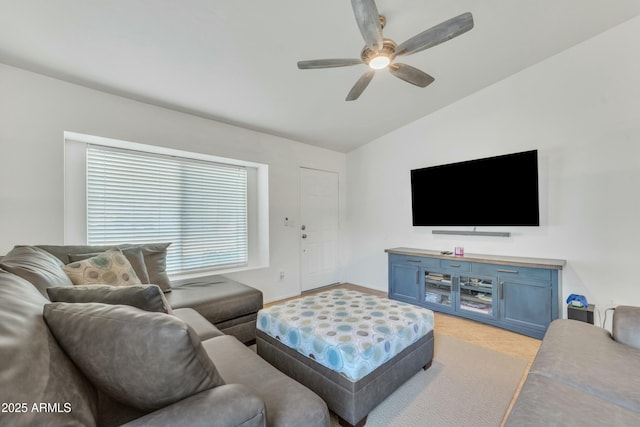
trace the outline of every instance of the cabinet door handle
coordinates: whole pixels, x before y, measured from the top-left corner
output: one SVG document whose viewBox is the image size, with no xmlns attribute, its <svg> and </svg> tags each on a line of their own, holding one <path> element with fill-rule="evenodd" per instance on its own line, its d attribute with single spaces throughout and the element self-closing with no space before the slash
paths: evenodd
<svg viewBox="0 0 640 427">
<path fill-rule="evenodd" d="M 415 263 L 419 263 L 422 261 L 418 260 L 408 259 L 407 262 Z"/>
<path fill-rule="evenodd" d="M 416 285 L 419 285 L 419 276 L 420 272 L 418 269 L 416 272 Z"/>
<path fill-rule="evenodd" d="M 449 264 L 450 267 L 456 268 L 460 267 L 460 264 Z"/>
<path fill-rule="evenodd" d="M 503 300 L 504 298 L 504 282 L 500 282 L 500 300 Z"/>
<path fill-rule="evenodd" d="M 503 273 L 518 274 L 518 271 L 516 270 L 499 269 L 498 269 L 497 271 Z"/>
</svg>

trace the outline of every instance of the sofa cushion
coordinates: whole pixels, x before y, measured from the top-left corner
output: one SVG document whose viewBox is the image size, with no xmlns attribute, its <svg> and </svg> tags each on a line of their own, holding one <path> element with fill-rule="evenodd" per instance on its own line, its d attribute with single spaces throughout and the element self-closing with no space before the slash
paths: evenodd
<svg viewBox="0 0 640 427">
<path fill-rule="evenodd" d="M 64 265 L 68 264 L 73 261 L 70 258 L 70 254 L 87 254 L 91 253 L 96 254 L 112 249 L 120 247 L 116 245 L 37 245 L 37 247 L 46 251 L 58 258 Z"/>
<path fill-rule="evenodd" d="M 202 341 L 215 337 L 225 335 L 219 329 L 194 310 L 189 308 L 181 308 L 173 311 L 173 315 L 174 315 L 181 319 L 190 326 Z"/>
<path fill-rule="evenodd" d="M 146 311 L 168 313 L 172 313 L 172 310 L 165 298 L 163 293 L 157 285 L 144 285 L 121 286 L 101 285 L 84 285 L 69 287 L 58 287 L 48 288 L 47 291 L 50 301 L 55 302 L 84 303 L 92 302 L 116 305 L 129 305 Z"/>
<path fill-rule="evenodd" d="M 42 295 L 47 296 L 46 291 L 46 287 L 59 286 L 72 286 L 72 282 L 63 270 L 64 264 L 55 257 L 43 250 L 33 246 L 15 246 L 9 253 L 2 258 L 0 265 L 3 269 L 19 276 L 31 283 L 39 290 Z"/>
<path fill-rule="evenodd" d="M 235 426 L 240 427 L 267 427 L 264 402 L 249 388 L 240 384 L 228 384 L 202 392 L 183 400 L 176 404 L 158 410 L 127 423 L 125 427 L 154 427 L 158 426 L 217 427 Z"/>
<path fill-rule="evenodd" d="M 578 389 L 546 377 L 530 373 L 506 422 L 504 427 L 524 427 L 555 426 L 570 427 L 603 426 L 630 427 L 640 425 L 640 413 L 625 408 L 597 397 Z"/>
<path fill-rule="evenodd" d="M 226 335 L 204 341 L 203 345 L 207 352 L 218 368 L 221 375 L 227 383 L 237 383 L 246 385 L 265 401 L 268 426 L 329 426 L 329 414 L 326 403 L 315 393 L 303 385 L 281 372 L 233 337 Z"/>
<path fill-rule="evenodd" d="M 636 349 L 640 349 L 640 307 L 628 306 L 617 306 L 614 313 L 612 328 L 612 335 L 615 341 L 627 345 Z"/>
<path fill-rule="evenodd" d="M 42 314 L 43 307 L 48 301 L 35 287 L 25 280 L 0 269 L 0 403 L 27 403 L 27 412 L 0 412 L 0 425 L 16 427 L 37 426 L 96 426 L 97 398 L 95 389 L 74 364 L 60 347 L 44 321 Z M 55 405 L 60 409 L 53 412 L 40 412 L 32 406 L 40 403 Z"/>
<path fill-rule="evenodd" d="M 165 295 L 173 309 L 178 308 L 189 307 L 194 309 L 212 323 L 216 324 L 247 315 L 256 313 L 263 307 L 263 299 L 262 292 L 256 289 L 221 276 L 211 276 L 208 280 L 188 282 L 173 287 L 173 293 Z"/>
<path fill-rule="evenodd" d="M 143 411 L 151 411 L 170 404 L 204 390 L 224 384 L 213 363 L 207 356 L 196 334 L 186 323 L 174 316 L 161 313 L 147 312 L 130 306 L 93 303 L 53 303 L 45 305 L 44 314 L 46 322 L 63 349 L 96 387 L 117 401 Z"/>
<path fill-rule="evenodd" d="M 84 260 L 70 263 L 63 268 L 65 273 L 69 276 L 74 285 L 107 284 L 116 286 L 121 285 L 130 285 L 141 284 L 140 280 L 127 259 L 119 249 L 112 249 Z"/>
<path fill-rule="evenodd" d="M 560 319 L 550 324 L 538 353 L 530 369 L 530 373 L 544 376 L 578 389 L 602 399 L 635 411 L 640 411 L 640 388 L 635 381 L 629 381 L 630 373 L 640 372 L 640 350 L 613 341 L 608 331 L 590 324 L 574 320 Z"/>
<path fill-rule="evenodd" d="M 121 248 L 122 253 L 127 259 L 133 268 L 141 282 L 141 283 L 146 284 L 150 283 L 148 274 L 142 250 L 140 246 L 135 246 L 133 247 L 129 247 Z M 106 251 L 97 251 L 99 252 L 83 253 L 68 253 L 69 263 L 70 263 L 87 259 Z"/>
</svg>

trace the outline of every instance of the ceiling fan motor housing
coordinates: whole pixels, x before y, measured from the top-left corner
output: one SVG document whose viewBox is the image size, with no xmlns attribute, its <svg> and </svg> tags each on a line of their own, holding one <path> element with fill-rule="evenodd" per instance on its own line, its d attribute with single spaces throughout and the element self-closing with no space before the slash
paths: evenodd
<svg viewBox="0 0 640 427">
<path fill-rule="evenodd" d="M 391 62 L 395 57 L 395 53 L 397 45 L 393 40 L 384 38 L 383 43 L 383 47 L 379 51 L 373 50 L 366 46 L 364 46 L 361 52 L 361 58 L 364 63 L 369 64 L 371 60 L 379 56 L 387 56 Z"/>
</svg>

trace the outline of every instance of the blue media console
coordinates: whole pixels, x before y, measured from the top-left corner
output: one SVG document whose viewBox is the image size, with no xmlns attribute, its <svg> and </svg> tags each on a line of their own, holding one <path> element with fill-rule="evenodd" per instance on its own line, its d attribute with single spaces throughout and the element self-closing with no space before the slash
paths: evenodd
<svg viewBox="0 0 640 427">
<path fill-rule="evenodd" d="M 408 248 L 394 248 L 385 250 L 388 254 L 389 298 L 411 303 L 436 311 L 471 319 L 541 339 L 550 323 L 561 316 L 561 270 L 566 264 L 565 260 L 472 254 L 461 256 L 445 255 L 437 251 Z"/>
</svg>

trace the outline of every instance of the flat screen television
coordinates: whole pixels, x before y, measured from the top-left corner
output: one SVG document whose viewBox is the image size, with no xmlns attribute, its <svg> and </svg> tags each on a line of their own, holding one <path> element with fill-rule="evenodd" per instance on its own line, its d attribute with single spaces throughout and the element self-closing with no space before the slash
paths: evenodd
<svg viewBox="0 0 640 427">
<path fill-rule="evenodd" d="M 537 150 L 523 152 L 411 170 L 412 213 L 414 226 L 539 226 L 538 159 Z"/>
</svg>

